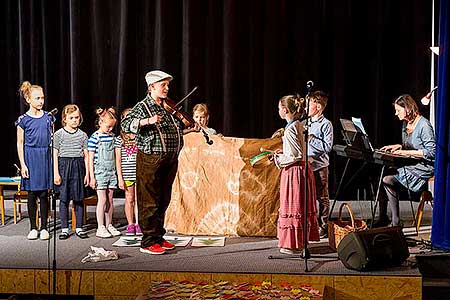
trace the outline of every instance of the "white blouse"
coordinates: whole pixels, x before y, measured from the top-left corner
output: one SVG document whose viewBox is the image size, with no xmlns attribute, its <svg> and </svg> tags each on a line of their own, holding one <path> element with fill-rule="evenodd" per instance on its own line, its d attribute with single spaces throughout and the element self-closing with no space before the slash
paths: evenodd
<svg viewBox="0 0 450 300">
<path fill-rule="evenodd" d="M 303 130 L 304 132 L 304 123 L 297 120 L 287 125 L 287 127 L 282 138 L 283 144 L 283 153 L 274 155 L 274 161 L 277 167 L 281 169 L 299 161 L 304 160 L 302 153 L 305 148 L 306 144 L 305 145 Z"/>
</svg>

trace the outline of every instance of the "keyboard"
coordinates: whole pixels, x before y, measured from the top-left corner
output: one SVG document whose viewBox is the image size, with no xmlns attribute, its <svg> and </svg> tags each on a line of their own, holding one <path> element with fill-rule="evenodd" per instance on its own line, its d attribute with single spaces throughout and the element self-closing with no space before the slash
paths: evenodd
<svg viewBox="0 0 450 300">
<path fill-rule="evenodd" d="M 383 165 L 397 167 L 402 167 L 408 165 L 413 165 L 418 163 L 422 160 L 415 157 L 395 154 L 377 149 L 372 152 L 364 151 L 358 150 L 360 149 L 355 149 L 349 146 L 341 145 L 333 145 L 333 150 L 340 156 L 361 160 Z"/>
</svg>

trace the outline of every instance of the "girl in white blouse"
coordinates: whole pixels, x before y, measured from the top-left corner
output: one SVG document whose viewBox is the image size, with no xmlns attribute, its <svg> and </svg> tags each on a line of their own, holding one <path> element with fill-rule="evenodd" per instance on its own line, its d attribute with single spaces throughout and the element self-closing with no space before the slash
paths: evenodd
<svg viewBox="0 0 450 300">
<path fill-rule="evenodd" d="M 280 118 L 287 120 L 283 138 L 283 149 L 276 151 L 273 158 L 275 163 L 278 168 L 282 169 L 280 183 L 280 203 L 279 216 L 277 228 L 278 245 L 281 253 L 290 254 L 299 253 L 303 248 L 303 227 L 305 215 L 307 219 L 307 240 L 319 241 L 319 229 L 316 214 L 316 197 L 313 172 L 311 167 L 308 167 L 308 175 L 306 175 L 306 167 L 307 159 L 304 154 L 304 150 L 306 146 L 303 133 L 304 129 L 304 122 L 299 121 L 305 113 L 305 99 L 292 95 L 281 97 L 278 106 Z M 305 190 L 307 184 L 308 186 L 308 211 L 304 212 Z"/>
</svg>

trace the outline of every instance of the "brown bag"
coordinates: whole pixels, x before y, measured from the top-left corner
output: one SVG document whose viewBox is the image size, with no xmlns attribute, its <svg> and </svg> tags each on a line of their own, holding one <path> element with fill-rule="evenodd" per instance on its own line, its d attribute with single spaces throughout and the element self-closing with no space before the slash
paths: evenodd
<svg viewBox="0 0 450 300">
<path fill-rule="evenodd" d="M 356 231 L 361 231 L 367 229 L 367 225 L 363 220 L 355 219 L 352 211 L 348 203 L 342 203 L 339 209 L 338 216 L 338 220 L 328 220 L 328 233 L 329 243 L 330 247 L 336 250 L 339 244 L 343 237 L 349 233 Z M 349 212 L 351 220 L 349 221 L 343 221 L 341 218 L 342 210 L 344 206 L 346 207 Z"/>
</svg>

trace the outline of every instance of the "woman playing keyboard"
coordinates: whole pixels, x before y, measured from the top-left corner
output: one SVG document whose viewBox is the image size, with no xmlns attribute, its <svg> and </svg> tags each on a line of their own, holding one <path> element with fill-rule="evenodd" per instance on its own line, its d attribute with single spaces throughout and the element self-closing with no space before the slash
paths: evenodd
<svg viewBox="0 0 450 300">
<path fill-rule="evenodd" d="M 420 163 L 399 168 L 389 175 L 383 176 L 383 185 L 385 193 L 382 191 L 380 195 L 380 213 L 379 220 L 373 225 L 377 227 L 385 226 L 390 224 L 394 226 L 401 225 L 399 214 L 399 192 L 402 190 L 409 190 L 413 192 L 419 192 L 425 189 L 428 181 L 434 174 L 434 170 L 435 148 L 436 148 L 434 132 L 430 122 L 420 114 L 417 104 L 410 95 L 405 94 L 398 97 L 393 103 L 395 110 L 395 115 L 403 122 L 402 131 L 402 144 L 384 146 L 380 150 L 400 155 L 413 156 L 421 159 Z M 387 201 L 391 210 L 391 221 L 389 221 L 387 214 Z"/>
</svg>

